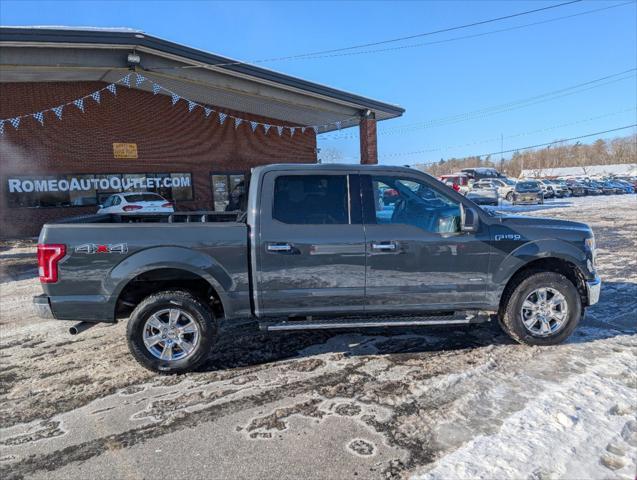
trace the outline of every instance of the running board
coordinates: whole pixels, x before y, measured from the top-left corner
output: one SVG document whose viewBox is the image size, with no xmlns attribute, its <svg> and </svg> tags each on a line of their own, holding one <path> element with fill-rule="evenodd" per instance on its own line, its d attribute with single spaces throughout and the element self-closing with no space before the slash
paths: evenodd
<svg viewBox="0 0 637 480">
<path fill-rule="evenodd" d="M 264 322 L 259 322 L 259 329 L 266 331 L 282 331 L 328 329 L 349 328 L 407 327 L 414 326 L 433 326 L 474 324 L 489 321 L 491 313 L 479 311 L 473 312 L 458 312 L 448 315 L 414 316 L 378 317 L 347 317 L 323 319 L 314 319 L 288 320 Z"/>
</svg>

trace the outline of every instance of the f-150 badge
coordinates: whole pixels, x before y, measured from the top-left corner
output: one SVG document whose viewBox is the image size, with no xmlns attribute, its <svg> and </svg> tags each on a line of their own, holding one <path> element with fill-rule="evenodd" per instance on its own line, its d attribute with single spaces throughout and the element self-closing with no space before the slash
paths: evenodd
<svg viewBox="0 0 637 480">
<path fill-rule="evenodd" d="M 76 253 L 92 254 L 111 253 L 116 253 L 125 254 L 129 251 L 126 243 L 120 243 L 118 244 L 83 244 L 76 247 L 75 250 Z"/>
<path fill-rule="evenodd" d="M 521 240 L 521 235 L 519 234 L 496 234 L 494 238 L 496 240 L 494 241 L 508 240 L 512 240 L 516 241 Z"/>
</svg>

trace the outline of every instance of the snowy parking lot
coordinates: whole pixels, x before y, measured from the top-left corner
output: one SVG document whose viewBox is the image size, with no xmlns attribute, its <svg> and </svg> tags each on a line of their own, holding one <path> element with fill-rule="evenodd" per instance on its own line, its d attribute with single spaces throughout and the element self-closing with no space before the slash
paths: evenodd
<svg viewBox="0 0 637 480">
<path fill-rule="evenodd" d="M 39 292 L 33 242 L 6 244 L 0 252 L 0 479 L 130 478 L 293 479 L 301 478 L 534 479 L 635 478 L 637 459 L 637 203 L 636 195 L 553 199 L 542 206 L 504 206 L 503 210 L 586 222 L 592 226 L 597 239 L 599 272 L 604 282 L 600 303 L 590 309 L 574 335 L 562 346 L 537 348 L 515 344 L 493 324 L 456 328 L 316 332 L 263 334 L 251 322 L 230 328 L 202 371 L 181 376 L 158 376 L 141 368 L 127 352 L 124 321 L 114 326 L 98 326 L 71 338 L 67 322 L 37 320 L 31 311 L 31 297 Z"/>
</svg>

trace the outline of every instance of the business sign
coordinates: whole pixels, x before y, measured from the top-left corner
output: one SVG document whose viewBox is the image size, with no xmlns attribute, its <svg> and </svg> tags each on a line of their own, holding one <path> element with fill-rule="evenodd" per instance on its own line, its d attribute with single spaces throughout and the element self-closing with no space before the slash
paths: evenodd
<svg viewBox="0 0 637 480">
<path fill-rule="evenodd" d="M 161 188 L 191 187 L 191 178 L 189 174 L 174 174 L 164 177 L 148 176 L 135 174 L 129 175 L 125 175 L 68 176 L 44 179 L 35 177 L 8 178 L 8 189 L 10 193 L 53 192 L 110 191 L 143 191 Z"/>
<path fill-rule="evenodd" d="M 113 143 L 113 154 L 115 159 L 138 159 L 137 143 Z"/>
</svg>

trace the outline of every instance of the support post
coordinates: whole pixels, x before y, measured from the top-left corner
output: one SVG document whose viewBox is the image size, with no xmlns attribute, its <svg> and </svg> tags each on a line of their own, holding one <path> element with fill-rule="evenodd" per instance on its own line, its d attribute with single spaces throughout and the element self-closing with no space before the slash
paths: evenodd
<svg viewBox="0 0 637 480">
<path fill-rule="evenodd" d="M 378 164 L 377 143 L 377 135 L 375 114 L 369 110 L 366 110 L 362 115 L 359 126 L 360 148 L 360 164 Z"/>
</svg>

